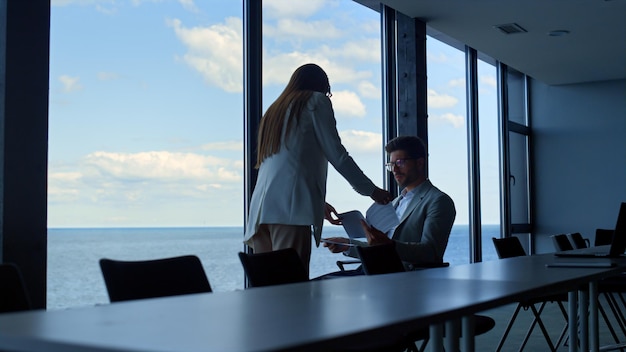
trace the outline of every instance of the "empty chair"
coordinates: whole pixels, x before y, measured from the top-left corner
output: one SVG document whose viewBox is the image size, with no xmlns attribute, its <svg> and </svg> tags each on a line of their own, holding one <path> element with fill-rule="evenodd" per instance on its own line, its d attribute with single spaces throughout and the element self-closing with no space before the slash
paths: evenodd
<svg viewBox="0 0 626 352">
<path fill-rule="evenodd" d="M 518 303 L 508 323 L 497 347 L 496 352 L 502 349 L 510 331 L 521 309 L 530 309 L 534 317 L 521 345 L 519 351 L 523 350 L 534 329 L 535 325 L 538 324 L 549 347 L 550 351 L 555 351 L 564 340 L 568 325 L 568 319 L 567 312 L 563 304 L 567 299 L 567 293 L 560 294 L 551 294 L 546 296 L 534 298 L 530 300 L 517 302 Z M 555 348 L 549 335 L 541 318 L 541 313 L 548 302 L 556 302 L 565 320 L 565 325 L 560 335 Z M 513 236 L 504 238 L 492 238 L 498 257 L 502 259 L 523 256 L 527 255 L 518 237 Z M 540 304 L 539 309 L 535 308 L 535 304 Z"/>
<path fill-rule="evenodd" d="M 551 238 L 553 242 L 556 251 L 562 251 L 573 250 L 574 248 L 566 234 L 558 234 L 556 235 L 552 235 Z"/>
<path fill-rule="evenodd" d="M 522 256 L 526 256 L 526 253 L 521 243 L 517 237 L 497 238 L 492 238 L 497 255 L 500 259 L 507 258 Z"/>
<path fill-rule="evenodd" d="M 613 235 L 614 233 L 614 229 L 602 229 L 598 228 L 600 229 L 596 229 L 595 235 L 594 246 L 610 245 L 612 242 Z"/>
<path fill-rule="evenodd" d="M 406 271 L 404 265 L 395 249 L 395 243 L 388 244 L 367 246 L 357 246 L 356 249 L 363 266 L 363 270 L 366 275 L 374 275 L 391 273 L 402 272 Z"/>
<path fill-rule="evenodd" d="M 356 247 L 357 252 L 361 260 L 364 271 L 366 275 L 377 275 L 401 272 L 405 272 L 405 267 L 395 248 L 395 243 L 367 246 L 360 246 Z M 424 351 L 429 338 L 429 328 L 423 328 L 408 334 L 407 349 L 414 349 L 418 347 L 413 343 L 416 341 L 423 341 L 417 351 Z M 474 327 L 474 334 L 479 335 L 488 332 L 495 326 L 495 322 L 492 318 L 481 315 L 473 315 Z M 444 267 L 449 265 L 449 263 L 443 263 L 439 264 L 432 264 L 431 267 Z"/>
<path fill-rule="evenodd" d="M 239 257 L 249 282 L 249 287 L 258 287 L 292 283 L 308 281 L 308 275 L 303 263 L 295 250 L 291 248 L 286 248 L 281 250 L 259 253 L 247 253 L 239 252 Z"/>
<path fill-rule="evenodd" d="M 22 311 L 31 309 L 31 306 L 20 270 L 15 264 L 9 263 L 2 263 L 0 266 L 0 313 Z"/>
<path fill-rule="evenodd" d="M 580 233 L 572 233 L 568 235 L 568 236 L 575 249 L 587 248 L 589 246 L 588 239 L 583 238 L 582 234 Z"/>
<path fill-rule="evenodd" d="M 123 261 L 104 258 L 99 261 L 100 266 L 111 303 L 115 302 L 139 299 L 199 293 L 206 293 L 213 292 L 199 257 L 192 255 L 137 261 Z"/>
</svg>

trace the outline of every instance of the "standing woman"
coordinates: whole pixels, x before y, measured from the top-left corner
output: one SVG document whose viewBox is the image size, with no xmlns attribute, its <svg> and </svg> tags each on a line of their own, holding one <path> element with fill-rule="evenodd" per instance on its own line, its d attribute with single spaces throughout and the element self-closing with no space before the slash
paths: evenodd
<svg viewBox="0 0 626 352">
<path fill-rule="evenodd" d="M 332 222 L 331 212 L 336 215 L 336 210 L 325 202 L 328 162 L 349 182 L 356 192 L 371 197 L 375 202 L 387 204 L 392 198 L 389 192 L 379 188 L 365 175 L 345 149 L 340 140 L 330 99 L 331 94 L 329 81 L 325 72 L 316 64 L 306 64 L 296 69 L 285 89 L 268 109 L 260 121 L 257 150 L 257 162 L 255 167 L 259 169 L 257 182 L 251 199 L 249 216 L 244 241 L 258 253 L 272 251 L 290 247 L 298 252 L 308 272 L 311 252 L 311 230 L 319 247 L 324 217 Z"/>
</svg>

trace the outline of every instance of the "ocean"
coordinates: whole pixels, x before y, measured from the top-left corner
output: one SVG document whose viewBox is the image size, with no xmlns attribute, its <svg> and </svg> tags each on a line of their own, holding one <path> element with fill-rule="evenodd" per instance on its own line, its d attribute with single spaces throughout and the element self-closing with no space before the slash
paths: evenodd
<svg viewBox="0 0 626 352">
<path fill-rule="evenodd" d="M 192 254 L 200 257 L 214 293 L 244 289 L 244 273 L 237 253 L 244 250 L 242 227 L 202 227 L 199 228 L 48 228 L 48 278 L 47 307 L 51 310 L 103 304 L 109 303 L 106 290 L 98 262 L 101 257 L 122 260 L 142 260 Z M 444 259 L 452 265 L 469 263 L 468 225 L 454 225 Z M 338 270 L 336 260 L 349 259 L 341 254 L 332 253 L 322 246 L 318 248 L 313 246 L 310 268 L 310 276 L 314 277 Z M 499 225 L 483 225 L 483 261 L 496 260 L 497 256 L 491 242 L 491 237 L 500 237 Z M 322 237 L 346 237 L 342 227 L 326 225 Z"/>
</svg>

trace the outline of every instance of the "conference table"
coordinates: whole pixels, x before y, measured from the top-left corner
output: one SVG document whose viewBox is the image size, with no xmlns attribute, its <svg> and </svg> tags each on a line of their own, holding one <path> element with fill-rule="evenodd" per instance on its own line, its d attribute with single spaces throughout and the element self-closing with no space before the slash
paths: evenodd
<svg viewBox="0 0 626 352">
<path fill-rule="evenodd" d="M 581 343 L 577 345 L 576 314 L 570 314 L 570 350 L 587 350 L 586 321 L 590 322 L 591 350 L 598 350 L 597 333 L 597 298 L 596 281 L 626 271 L 626 261 L 622 259 L 591 259 L 587 262 L 609 261 L 615 263 L 613 267 L 591 268 L 545 267 L 550 263 L 575 261 L 547 255 L 535 255 L 487 262 L 401 273 L 371 276 L 359 276 L 242 290 L 149 299 L 54 311 L 33 311 L 0 314 L 0 350 L 17 351 L 218 351 L 326 351 L 347 349 L 372 341 L 426 327 L 431 331 L 431 349 L 437 351 L 474 350 L 470 320 L 472 314 L 551 292 L 570 292 L 569 310 L 579 312 L 583 329 L 580 338 Z M 446 330 L 461 320 L 464 333 Z M 590 316 L 586 315 L 587 307 L 591 307 Z M 445 340 L 442 331 L 445 326 Z"/>
</svg>

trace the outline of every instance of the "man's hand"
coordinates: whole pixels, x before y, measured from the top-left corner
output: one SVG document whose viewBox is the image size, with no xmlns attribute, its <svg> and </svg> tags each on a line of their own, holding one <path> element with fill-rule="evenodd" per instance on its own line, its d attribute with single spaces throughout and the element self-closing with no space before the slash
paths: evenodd
<svg viewBox="0 0 626 352">
<path fill-rule="evenodd" d="M 323 243 L 323 246 L 328 248 L 331 252 L 336 253 L 344 252 L 345 251 L 349 249 L 349 245 L 344 245 L 341 243 L 349 244 L 350 242 L 351 241 L 347 238 L 339 237 L 333 237 L 329 238 L 326 238 L 322 239 Z"/>
<path fill-rule="evenodd" d="M 327 221 L 334 225 L 341 225 L 342 223 L 338 216 L 337 212 L 333 206 L 327 203 L 325 203 L 325 212 L 324 216 Z M 335 216 L 335 218 L 333 218 L 333 213 Z"/>
<path fill-rule="evenodd" d="M 393 240 L 389 239 L 386 234 L 377 229 L 373 227 L 368 226 L 368 225 L 365 221 L 361 220 L 361 224 L 365 232 L 367 240 L 369 245 L 383 244 L 393 242 Z"/>
</svg>

